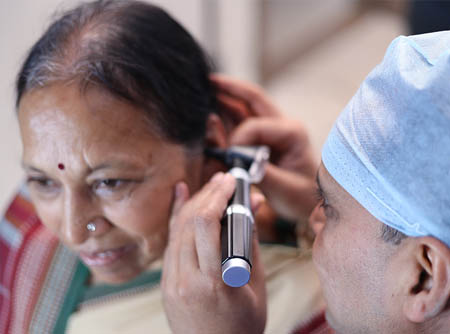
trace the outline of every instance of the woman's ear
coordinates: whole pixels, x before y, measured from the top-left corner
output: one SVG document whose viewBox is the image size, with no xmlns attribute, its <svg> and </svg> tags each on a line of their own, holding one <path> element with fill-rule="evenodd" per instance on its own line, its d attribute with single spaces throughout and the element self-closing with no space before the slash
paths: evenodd
<svg viewBox="0 0 450 334">
<path fill-rule="evenodd" d="M 412 248 L 412 256 L 408 257 L 409 261 L 408 266 L 412 269 L 412 273 L 408 288 L 407 295 L 404 301 L 403 310 L 406 317 L 412 322 L 419 323 L 429 320 L 437 316 L 446 310 L 449 304 L 450 292 L 450 250 L 447 246 L 437 239 L 433 237 L 422 237 L 418 238 L 411 238 L 413 243 Z"/>
<path fill-rule="evenodd" d="M 229 137 L 236 126 L 246 119 L 249 115 L 247 108 L 244 103 L 220 93 L 218 97 L 220 106 L 218 113 L 211 113 L 208 117 L 206 128 L 205 147 L 210 148 L 225 148 L 229 146 Z M 205 156 L 203 170 L 203 181 L 206 182 L 215 173 L 219 171 L 226 171 L 227 167 L 221 162 L 214 158 L 206 157 Z"/>
<path fill-rule="evenodd" d="M 229 130 L 225 126 L 225 124 L 221 117 L 216 114 L 211 113 L 208 117 L 206 128 L 205 145 L 209 148 L 224 148 L 228 146 L 228 142 Z"/>
<path fill-rule="evenodd" d="M 226 148 L 228 145 L 228 141 L 229 133 L 222 119 L 216 114 L 210 114 L 207 121 L 205 141 L 205 148 Z M 215 158 L 209 157 L 205 155 L 203 160 L 202 179 L 203 184 L 207 182 L 216 172 L 221 171 L 226 171 L 226 166 L 220 161 Z"/>
</svg>

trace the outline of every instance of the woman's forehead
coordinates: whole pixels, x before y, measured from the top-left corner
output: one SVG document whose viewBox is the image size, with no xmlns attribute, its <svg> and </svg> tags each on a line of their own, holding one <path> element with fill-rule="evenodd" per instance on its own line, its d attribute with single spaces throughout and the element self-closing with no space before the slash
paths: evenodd
<svg viewBox="0 0 450 334">
<path fill-rule="evenodd" d="M 91 88 L 85 91 L 81 91 L 77 85 L 71 85 L 63 83 L 59 84 L 56 83 L 49 86 L 33 90 L 24 95 L 19 105 L 19 120 L 34 123 L 40 123 L 58 125 L 70 125 L 72 127 L 78 127 L 86 131 L 92 129 L 96 132 L 108 130 L 113 133 L 116 132 L 123 136 L 131 133 L 138 134 L 156 136 L 156 127 L 142 110 L 133 105 L 115 97 L 101 89 Z M 30 124 L 35 128 L 36 124 Z"/>
<path fill-rule="evenodd" d="M 141 111 L 131 105 L 98 91 L 91 91 L 82 95 L 78 87 L 61 85 L 42 88 L 25 94 L 19 106 L 19 120 L 24 150 L 24 157 L 26 161 L 31 156 L 38 157 L 47 154 L 58 154 L 62 156 L 87 154 L 102 155 L 109 154 L 144 155 L 148 156 L 163 149 L 167 144 L 155 134 L 149 121 Z M 51 151 L 46 147 L 52 147 Z"/>
</svg>

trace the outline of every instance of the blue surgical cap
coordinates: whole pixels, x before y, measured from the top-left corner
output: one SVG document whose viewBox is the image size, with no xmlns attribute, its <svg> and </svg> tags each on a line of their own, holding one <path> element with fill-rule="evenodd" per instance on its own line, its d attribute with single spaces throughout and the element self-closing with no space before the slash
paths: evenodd
<svg viewBox="0 0 450 334">
<path fill-rule="evenodd" d="M 369 74 L 336 121 L 323 148 L 322 159 L 325 168 L 338 183 L 369 212 L 380 221 L 410 236 L 433 236 L 450 246 L 450 31 L 433 33 L 406 37 L 401 35 L 391 43 L 382 62 Z"/>
</svg>

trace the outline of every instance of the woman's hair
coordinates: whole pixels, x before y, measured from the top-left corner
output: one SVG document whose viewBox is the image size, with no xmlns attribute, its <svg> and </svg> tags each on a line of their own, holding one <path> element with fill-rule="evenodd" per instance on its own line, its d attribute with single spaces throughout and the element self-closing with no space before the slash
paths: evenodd
<svg viewBox="0 0 450 334">
<path fill-rule="evenodd" d="M 48 85 L 55 82 L 76 82 L 83 91 L 91 85 L 103 88 L 114 96 L 123 99 L 145 111 L 165 139 L 188 146 L 201 142 L 205 135 L 206 123 L 209 114 L 216 111 L 215 90 L 209 79 L 211 65 L 201 48 L 185 29 L 160 8 L 143 2 L 131 1 L 100 0 L 83 4 L 65 13 L 53 23 L 31 49 L 18 75 L 16 85 L 17 93 L 16 106 L 18 106 L 23 95 L 30 90 Z"/>
</svg>

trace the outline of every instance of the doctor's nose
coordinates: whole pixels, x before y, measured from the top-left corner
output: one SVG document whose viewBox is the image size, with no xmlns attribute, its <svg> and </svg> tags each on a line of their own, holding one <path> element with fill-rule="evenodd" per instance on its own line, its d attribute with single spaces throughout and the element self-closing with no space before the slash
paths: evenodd
<svg viewBox="0 0 450 334">
<path fill-rule="evenodd" d="M 308 222 L 312 230 L 314 231 L 315 235 L 318 235 L 322 230 L 325 225 L 326 221 L 326 217 L 324 211 L 323 207 L 322 209 L 320 202 L 314 208 L 309 217 Z"/>
</svg>

